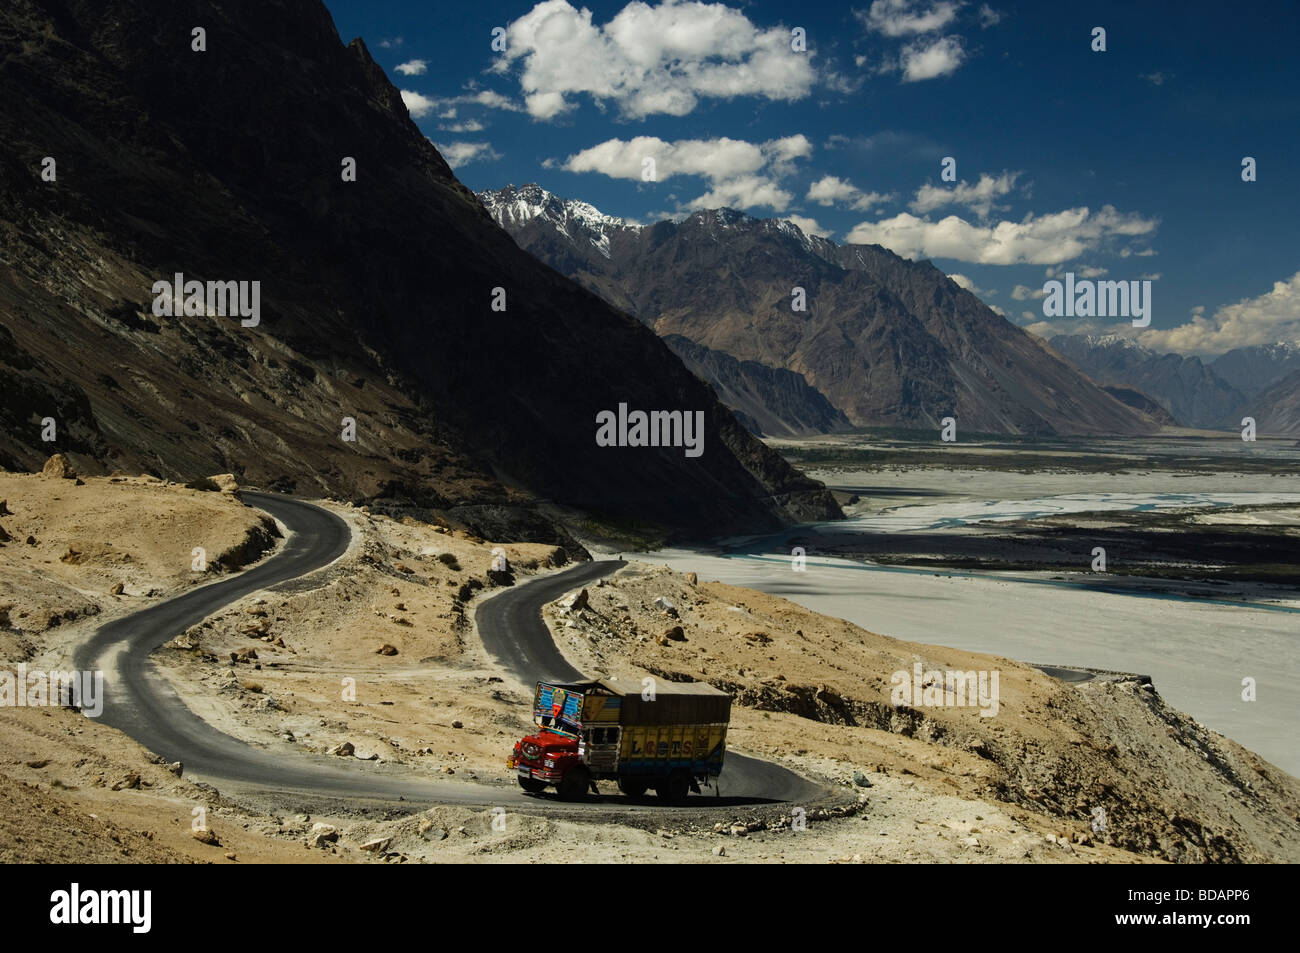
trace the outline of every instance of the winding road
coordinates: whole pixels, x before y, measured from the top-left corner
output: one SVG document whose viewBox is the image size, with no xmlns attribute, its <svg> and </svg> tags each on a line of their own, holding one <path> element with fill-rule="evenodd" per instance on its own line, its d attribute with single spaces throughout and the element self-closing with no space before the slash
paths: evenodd
<svg viewBox="0 0 1300 953">
<path fill-rule="evenodd" d="M 571 814 L 609 805 L 624 811 L 692 810 L 781 801 L 809 803 L 824 796 L 827 789 L 774 764 L 729 751 L 718 785 L 721 796 L 694 797 L 683 808 L 637 803 L 620 796 L 596 796 L 575 804 L 526 794 L 514 788 L 430 778 L 406 765 L 341 762 L 338 758 L 257 747 L 221 732 L 191 711 L 156 670 L 150 654 L 174 636 L 245 595 L 310 574 L 329 565 L 346 552 L 352 535 L 345 521 L 325 510 L 284 496 L 244 492 L 245 502 L 272 515 L 289 533 L 280 552 L 251 569 L 105 624 L 74 653 L 76 669 L 104 671 L 106 700 L 100 721 L 119 729 L 167 761 L 182 761 L 187 775 L 240 790 L 270 792 L 304 807 L 340 799 L 355 803 L 414 806 L 442 803 L 482 806 L 513 805 L 526 810 Z M 480 603 L 475 619 L 486 648 L 526 689 L 542 677 L 581 678 L 558 651 L 541 615 L 541 606 L 569 590 L 617 570 L 621 561 L 590 562 L 504 590 Z"/>
</svg>

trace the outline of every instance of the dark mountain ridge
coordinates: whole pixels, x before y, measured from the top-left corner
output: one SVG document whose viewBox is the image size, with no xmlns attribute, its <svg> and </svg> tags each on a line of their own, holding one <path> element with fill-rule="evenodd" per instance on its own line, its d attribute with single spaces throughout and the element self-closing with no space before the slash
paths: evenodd
<svg viewBox="0 0 1300 953">
<path fill-rule="evenodd" d="M 141 468 L 180 478 L 231 470 L 248 482 L 357 499 L 405 501 L 493 520 L 517 510 L 516 525 L 539 525 L 539 502 L 692 536 L 776 527 L 795 520 L 833 518 L 839 512 L 829 494 L 752 437 L 652 332 L 524 253 L 494 223 L 411 121 L 398 93 L 358 39 L 344 47 L 320 0 L 184 0 L 158 5 L 82 0 L 13 0 L 0 11 L 0 132 L 7 146 L 0 159 L 0 322 L 14 341 L 5 358 L 20 387 L 5 390 L 0 456 L 5 466 L 32 468 L 55 450 L 69 451 L 85 469 Z M 603 448 L 594 443 L 596 413 L 624 402 L 635 408 L 704 411 L 705 454 L 692 460 L 678 448 Z M 230 317 L 153 317 L 150 286 L 178 272 L 200 280 L 260 280 L 262 308 L 260 326 L 247 329 Z M 39 419 L 59 418 L 58 441 L 40 441 Z M 40 181 L 42 157 L 57 158 L 57 182 Z M 356 444 L 339 439 L 343 416 L 357 420 Z M 191 49 L 193 27 L 206 29 L 206 52 Z M 339 174 L 345 157 L 356 159 L 355 182 Z M 496 288 L 504 288 L 506 311 L 490 309 Z"/>
</svg>

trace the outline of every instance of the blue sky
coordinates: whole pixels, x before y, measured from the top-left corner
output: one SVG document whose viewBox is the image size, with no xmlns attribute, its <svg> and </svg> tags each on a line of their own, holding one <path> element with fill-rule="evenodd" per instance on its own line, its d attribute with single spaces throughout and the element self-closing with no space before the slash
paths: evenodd
<svg viewBox="0 0 1300 953">
<path fill-rule="evenodd" d="M 645 222 L 727 204 L 759 217 L 782 217 L 832 239 L 880 243 L 909 258 L 929 258 L 1019 324 L 1040 332 L 1113 329 L 1159 349 L 1210 356 L 1241 345 L 1300 340 L 1300 75 L 1300 5 L 1268 2 L 1241 9 L 1201 3 L 1037 3 L 865 0 L 859 4 L 487 2 L 325 0 L 345 41 L 360 35 L 401 91 L 417 124 L 443 151 L 464 183 L 475 190 L 536 181 L 561 197 L 584 199 L 607 213 Z M 1080 278 L 1152 281 L 1152 327 L 1140 332 L 1124 319 L 1043 320 L 1043 281 L 1068 270 Z M 956 182 L 941 180 L 942 158 L 956 159 Z M 1242 182 L 1242 159 L 1256 159 L 1256 182 Z M 790 49 L 796 27 L 806 34 L 806 52 Z M 1093 51 L 1095 26 L 1105 28 L 1105 52 Z M 495 27 L 504 30 L 505 52 L 492 50 Z M 646 158 L 654 159 L 655 181 L 643 181 Z"/>
</svg>

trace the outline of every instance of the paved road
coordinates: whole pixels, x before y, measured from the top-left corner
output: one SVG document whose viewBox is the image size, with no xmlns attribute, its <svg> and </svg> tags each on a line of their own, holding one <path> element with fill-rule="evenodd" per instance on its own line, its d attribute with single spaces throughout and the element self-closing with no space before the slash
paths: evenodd
<svg viewBox="0 0 1300 953">
<path fill-rule="evenodd" d="M 484 645 L 500 664 L 526 687 L 540 680 L 579 680 L 587 677 L 568 663 L 558 649 L 541 613 L 541 607 L 573 589 L 611 574 L 625 564 L 622 560 L 603 560 L 578 565 L 572 569 L 510 589 L 481 603 L 476 612 L 475 621 Z M 724 801 L 810 801 L 821 796 L 825 789 L 788 770 L 771 763 L 730 751 L 725 755 L 723 771 L 717 780 L 717 789 Z"/>
<path fill-rule="evenodd" d="M 283 800 L 305 808 L 343 797 L 353 804 L 446 803 L 481 806 L 513 805 L 569 814 L 607 803 L 625 810 L 668 810 L 658 805 L 635 805 L 620 797 L 594 798 L 582 805 L 535 799 L 516 789 L 429 778 L 410 766 L 351 762 L 280 748 L 262 748 L 226 735 L 193 713 L 155 670 L 150 652 L 186 629 L 242 596 L 323 568 L 345 553 L 351 536 L 346 523 L 326 510 L 282 496 L 245 492 L 244 501 L 271 514 L 290 532 L 282 550 L 250 571 L 201 587 L 102 626 L 75 654 L 76 669 L 104 671 L 106 701 L 101 721 L 123 731 L 159 756 L 184 763 L 186 774 L 224 787 L 275 793 Z M 491 649 L 528 685 L 536 676 L 521 677 L 531 664 L 564 664 L 540 619 L 540 606 L 562 592 L 612 570 L 615 564 L 588 564 L 508 590 L 484 602 L 477 615 Z M 775 800 L 811 802 L 825 790 L 775 765 L 729 753 L 721 789 L 725 796 L 691 799 L 690 807 L 724 806 Z M 520 638 L 519 654 L 510 655 L 509 642 Z"/>
</svg>

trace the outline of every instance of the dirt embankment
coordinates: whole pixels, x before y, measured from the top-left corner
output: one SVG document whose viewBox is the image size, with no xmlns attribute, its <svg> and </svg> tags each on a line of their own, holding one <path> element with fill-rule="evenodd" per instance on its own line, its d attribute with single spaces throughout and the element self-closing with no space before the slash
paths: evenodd
<svg viewBox="0 0 1300 953">
<path fill-rule="evenodd" d="M 588 592 L 586 609 L 550 606 L 550 618 L 564 645 L 585 670 L 640 680 L 645 674 L 670 680 L 701 679 L 732 693 L 738 705 L 732 739 L 777 757 L 821 757 L 915 775 L 938 788 L 1013 805 L 1090 832 L 1105 818 L 1098 840 L 1152 857 L 1179 862 L 1300 861 L 1300 781 L 1164 703 L 1154 689 L 1135 680 L 1107 680 L 1071 685 L 1009 659 L 890 639 L 766 594 L 716 583 L 693 583 L 690 576 L 636 564 Z M 895 671 L 911 681 L 918 662 L 926 682 L 936 672 L 998 673 L 997 705 L 961 704 L 963 693 L 935 694 L 925 704 L 911 698 L 894 705 Z"/>
</svg>

